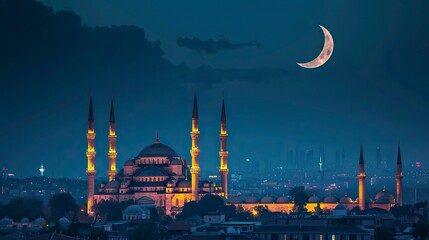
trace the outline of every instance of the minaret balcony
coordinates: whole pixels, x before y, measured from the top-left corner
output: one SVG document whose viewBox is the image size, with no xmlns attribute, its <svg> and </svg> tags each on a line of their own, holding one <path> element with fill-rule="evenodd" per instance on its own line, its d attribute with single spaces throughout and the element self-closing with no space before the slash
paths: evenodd
<svg viewBox="0 0 429 240">
<path fill-rule="evenodd" d="M 200 168 L 198 167 L 192 167 L 190 170 L 191 174 L 199 174 L 200 172 Z"/>
<path fill-rule="evenodd" d="M 220 151 L 219 154 L 220 157 L 228 157 L 229 153 L 228 151 Z"/>
</svg>

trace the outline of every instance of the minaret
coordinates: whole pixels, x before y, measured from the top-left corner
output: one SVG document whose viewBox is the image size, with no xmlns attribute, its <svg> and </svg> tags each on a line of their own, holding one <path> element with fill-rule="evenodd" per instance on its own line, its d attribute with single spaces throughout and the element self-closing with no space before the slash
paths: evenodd
<svg viewBox="0 0 429 240">
<path fill-rule="evenodd" d="M 190 151 L 191 156 L 192 160 L 192 166 L 190 170 L 192 177 L 192 195 L 191 200 L 194 201 L 198 202 L 199 198 L 199 186 L 198 188 L 200 170 L 199 166 L 198 159 L 200 152 L 198 144 L 198 140 L 200 133 L 198 129 L 198 113 L 197 98 L 195 93 L 194 97 L 194 101 L 192 119 L 192 130 L 190 134 L 192 141 L 192 147 Z"/>
<path fill-rule="evenodd" d="M 220 140 L 220 149 L 219 153 L 220 159 L 220 164 L 221 184 L 222 190 L 226 199 L 228 198 L 228 172 L 229 172 L 227 164 L 228 153 L 227 148 L 227 139 L 228 137 L 226 125 L 226 115 L 225 110 L 224 99 L 222 99 L 222 108 L 221 115 L 220 134 L 219 136 Z"/>
<path fill-rule="evenodd" d="M 362 145 L 361 143 L 360 155 L 359 166 L 358 183 L 359 181 L 359 197 L 358 199 L 359 203 L 359 207 L 361 210 L 365 210 L 365 178 L 364 165 L 364 161 Z"/>
<path fill-rule="evenodd" d="M 94 140 L 96 135 L 94 131 L 94 117 L 93 110 L 92 95 L 90 99 L 90 104 L 88 122 L 88 130 L 87 135 L 88 145 L 86 154 L 88 162 L 86 173 L 88 177 L 88 192 L 87 207 L 87 211 L 88 215 L 93 215 L 92 206 L 93 208 L 94 200 L 94 178 L 96 173 L 94 161 L 96 154 L 94 147 Z"/>
<path fill-rule="evenodd" d="M 117 137 L 115 133 L 115 119 L 114 108 L 113 99 L 111 102 L 110 118 L 109 125 L 109 133 L 108 137 L 109 145 L 109 150 L 108 154 L 109 162 L 109 169 L 108 171 L 109 181 L 114 181 L 117 173 L 116 164 L 116 159 L 117 155 L 116 148 L 116 141 Z"/>
<path fill-rule="evenodd" d="M 398 149 L 397 164 L 396 184 L 396 194 L 397 194 L 396 198 L 396 202 L 398 206 L 402 206 L 402 181 L 403 177 L 402 168 L 402 162 L 401 158 L 400 145 L 398 145 Z"/>
</svg>

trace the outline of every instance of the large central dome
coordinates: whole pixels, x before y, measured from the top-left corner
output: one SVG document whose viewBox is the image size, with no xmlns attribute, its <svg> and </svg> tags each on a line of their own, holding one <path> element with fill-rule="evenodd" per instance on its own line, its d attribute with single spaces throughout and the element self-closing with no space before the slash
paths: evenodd
<svg viewBox="0 0 429 240">
<path fill-rule="evenodd" d="M 170 147 L 168 146 L 157 142 L 144 148 L 139 154 L 138 157 L 179 157 L 177 153 Z"/>
</svg>

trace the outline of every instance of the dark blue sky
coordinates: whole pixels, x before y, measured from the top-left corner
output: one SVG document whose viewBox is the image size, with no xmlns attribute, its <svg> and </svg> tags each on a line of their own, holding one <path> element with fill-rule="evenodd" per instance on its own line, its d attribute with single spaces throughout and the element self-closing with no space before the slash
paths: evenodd
<svg viewBox="0 0 429 240">
<path fill-rule="evenodd" d="M 375 158 L 375 147 L 381 144 L 385 155 L 395 150 L 397 142 L 401 141 L 404 162 L 409 165 L 417 160 L 429 165 L 429 108 L 429 2 L 425 1 L 290 1 L 142 1 L 81 1 L 47 0 L 41 1 L 55 10 L 33 6 L 29 0 L 2 0 L 0 31 L 3 38 L 0 42 L 1 117 L 0 124 L 1 141 L 0 162 L 19 174 L 21 167 L 25 176 L 36 175 L 40 161 L 44 160 L 47 175 L 64 176 L 84 176 L 86 164 L 86 132 L 89 92 L 94 96 L 96 143 L 98 176 L 107 175 L 107 144 L 109 100 L 115 97 L 118 143 L 118 165 L 137 155 L 142 148 L 154 141 L 156 129 L 160 132 L 161 141 L 189 160 L 190 139 L 189 135 L 193 93 L 196 88 L 199 100 L 201 141 L 201 165 L 203 173 L 218 166 L 218 134 L 220 114 L 221 94 L 225 94 L 228 121 L 230 160 L 232 167 L 247 158 L 278 162 L 284 161 L 286 148 L 318 149 L 321 144 L 325 144 L 327 162 L 334 159 L 336 151 L 345 145 L 348 161 L 358 162 L 359 143 L 362 139 L 368 162 Z M 257 42 L 260 47 L 246 47 L 209 54 L 178 46 L 175 41 L 180 37 L 207 40 L 225 39 L 234 44 Z M 323 44 L 323 34 L 317 24 L 325 26 L 332 33 L 335 43 L 334 53 L 328 63 L 317 69 L 302 69 L 295 62 L 305 62 L 317 56 Z M 123 27 L 109 28 L 113 25 L 133 25 L 137 27 Z M 81 18 L 64 11 L 54 14 L 58 10 L 72 11 Z"/>
</svg>

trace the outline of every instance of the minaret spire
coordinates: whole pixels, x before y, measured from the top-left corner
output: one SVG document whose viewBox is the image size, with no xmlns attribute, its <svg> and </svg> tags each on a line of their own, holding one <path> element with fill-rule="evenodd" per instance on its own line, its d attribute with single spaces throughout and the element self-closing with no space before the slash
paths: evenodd
<svg viewBox="0 0 429 240">
<path fill-rule="evenodd" d="M 227 139 L 228 137 L 226 125 L 226 116 L 224 100 L 223 98 L 222 100 L 221 120 L 220 127 L 220 136 L 219 134 L 220 142 L 220 149 L 219 153 L 220 159 L 220 164 L 221 184 L 222 190 L 226 199 L 228 198 L 228 174 L 229 170 L 228 169 L 227 160 L 229 153 L 227 150 Z"/>
<path fill-rule="evenodd" d="M 114 181 L 117 173 L 116 162 L 117 155 L 116 148 L 116 142 L 117 138 L 115 130 L 115 123 L 114 104 L 113 100 L 112 98 L 111 105 L 110 114 L 109 129 L 109 133 L 108 137 L 109 147 L 108 155 L 109 161 L 109 169 L 108 171 L 109 181 Z"/>
<path fill-rule="evenodd" d="M 364 160 L 362 142 L 361 145 L 360 151 L 359 166 L 359 172 L 358 176 L 359 188 L 359 207 L 361 210 L 365 210 L 365 179 L 364 164 Z"/>
<path fill-rule="evenodd" d="M 155 143 L 159 144 L 160 142 L 159 133 L 157 129 L 156 134 L 156 136 Z"/>
<path fill-rule="evenodd" d="M 88 215 L 93 215 L 92 206 L 93 208 L 94 200 L 94 178 L 96 173 L 94 161 L 96 154 L 94 146 L 94 142 L 96 134 L 95 135 L 94 126 L 94 121 L 93 106 L 92 95 L 90 98 L 90 102 L 88 122 L 88 127 L 87 136 L 88 144 L 86 153 L 87 159 L 87 168 L 86 172 L 88 179 L 88 190 L 87 207 L 87 211 Z"/>
<path fill-rule="evenodd" d="M 402 206 L 402 181 L 403 177 L 402 166 L 401 153 L 400 148 L 400 144 L 398 144 L 398 148 L 397 165 L 396 184 L 396 195 L 397 193 L 396 201 L 397 205 Z"/>
<path fill-rule="evenodd" d="M 192 130 L 190 134 L 192 141 L 192 146 L 190 152 L 192 160 L 192 165 L 190 170 L 192 177 L 192 181 L 191 185 L 192 189 L 192 198 L 191 200 L 198 202 L 199 198 L 199 186 L 198 188 L 200 169 L 198 160 L 200 153 L 200 148 L 199 150 L 198 140 L 200 133 L 198 129 L 198 114 L 197 97 L 195 93 L 194 97 L 194 101 L 192 117 Z"/>
</svg>

